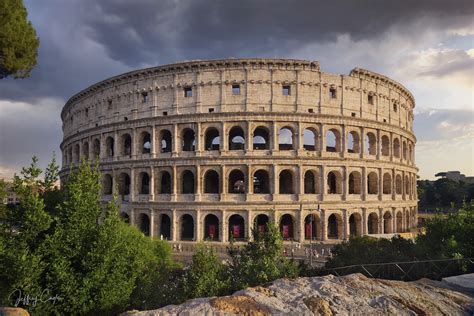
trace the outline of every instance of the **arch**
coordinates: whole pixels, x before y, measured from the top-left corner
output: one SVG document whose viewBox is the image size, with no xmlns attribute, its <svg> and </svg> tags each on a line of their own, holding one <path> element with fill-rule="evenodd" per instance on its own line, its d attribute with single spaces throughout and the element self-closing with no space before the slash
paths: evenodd
<svg viewBox="0 0 474 316">
<path fill-rule="evenodd" d="M 195 179 L 194 174 L 193 172 L 189 170 L 185 170 L 182 174 L 182 193 L 185 194 L 194 194 L 195 192 Z"/>
<path fill-rule="evenodd" d="M 395 138 L 393 141 L 393 154 L 396 158 L 400 158 L 400 142 L 398 138 Z"/>
<path fill-rule="evenodd" d="M 286 240 L 293 239 L 294 237 L 294 223 L 293 216 L 289 214 L 284 214 L 280 219 L 280 225 L 279 223 L 280 228 L 280 232 L 283 239 Z"/>
<path fill-rule="evenodd" d="M 269 146 L 269 132 L 267 128 L 263 127 L 258 127 L 254 129 L 253 134 L 253 149 L 256 150 L 266 150 L 270 149 Z"/>
<path fill-rule="evenodd" d="M 318 134 L 316 130 L 312 128 L 305 128 L 303 134 L 303 148 L 306 150 L 311 151 L 315 151 L 317 150 L 318 138 L 317 136 Z"/>
<path fill-rule="evenodd" d="M 170 131 L 168 130 L 162 130 L 160 133 L 161 152 L 164 153 L 171 152 L 172 150 L 172 135 Z"/>
<path fill-rule="evenodd" d="M 383 178 L 383 194 L 391 194 L 392 188 L 392 178 L 390 174 L 390 173 L 386 172 L 388 173 L 384 173 Z"/>
<path fill-rule="evenodd" d="M 75 144 L 73 148 L 73 158 L 74 162 L 79 162 L 80 160 L 80 146 L 79 144 Z"/>
<path fill-rule="evenodd" d="M 374 172 L 370 172 L 367 176 L 367 193 L 370 194 L 378 194 L 378 177 L 376 173 Z"/>
<path fill-rule="evenodd" d="M 400 174 L 397 174 L 395 179 L 396 194 L 402 194 L 402 178 Z"/>
<path fill-rule="evenodd" d="M 195 131 L 189 128 L 185 128 L 182 133 L 182 151 L 195 151 Z"/>
<path fill-rule="evenodd" d="M 140 187 L 139 194 L 150 194 L 150 178 L 147 172 L 141 172 L 139 175 Z"/>
<path fill-rule="evenodd" d="M 349 194 L 361 194 L 361 176 L 360 172 L 356 171 L 352 171 L 349 175 L 349 179 L 348 188 Z"/>
<path fill-rule="evenodd" d="M 130 193 L 130 183 L 131 185 L 130 176 L 126 173 L 121 173 L 119 176 L 118 183 L 118 187 L 119 195 L 129 195 Z"/>
<path fill-rule="evenodd" d="M 171 240 L 171 221 L 170 217 L 166 214 L 161 214 L 160 223 L 160 235 L 164 238 L 162 239 Z"/>
<path fill-rule="evenodd" d="M 348 153 L 359 153 L 360 151 L 360 139 L 359 135 L 356 131 L 352 131 L 348 133 L 347 145 L 347 149 Z"/>
<path fill-rule="evenodd" d="M 341 194 L 342 192 L 342 177 L 339 171 L 330 171 L 327 176 L 327 193 L 330 194 Z"/>
<path fill-rule="evenodd" d="M 228 228 L 229 234 L 229 240 L 233 240 L 240 241 L 245 240 L 245 223 L 244 219 L 241 215 L 237 214 L 233 214 L 235 215 L 230 216 L 228 221 L 229 229 Z"/>
<path fill-rule="evenodd" d="M 328 130 L 326 134 L 326 151 L 329 152 L 340 152 L 341 150 L 341 135 L 340 133 L 337 129 L 333 128 L 329 130 Z"/>
<path fill-rule="evenodd" d="M 243 129 L 239 126 L 235 126 L 230 129 L 228 139 L 229 146 L 229 150 L 244 150 L 245 148 L 245 138 Z"/>
<path fill-rule="evenodd" d="M 84 159 L 88 160 L 89 158 L 89 143 L 86 141 L 85 141 L 82 146 L 82 155 Z"/>
<path fill-rule="evenodd" d="M 376 137 L 373 132 L 368 132 L 366 135 L 365 143 L 366 145 L 366 154 L 372 155 L 376 155 L 377 153 L 377 142 Z"/>
<path fill-rule="evenodd" d="M 70 165 L 73 161 L 72 158 L 72 154 L 73 150 L 72 147 L 69 147 L 67 150 L 67 161 Z"/>
<path fill-rule="evenodd" d="M 98 139 L 94 139 L 92 147 L 92 151 L 93 157 L 94 159 L 98 159 L 100 156 L 100 140 Z"/>
<path fill-rule="evenodd" d="M 388 211 L 386 211 L 383 216 L 384 230 L 383 234 L 384 233 L 386 234 L 390 233 L 393 233 L 392 228 L 392 216 L 390 212 Z"/>
<path fill-rule="evenodd" d="M 204 176 L 204 193 L 216 194 L 219 193 L 220 183 L 219 178 L 219 174 L 214 170 L 207 170 Z"/>
<path fill-rule="evenodd" d="M 217 216 L 213 214 L 209 214 L 205 216 L 204 223 L 204 238 L 205 240 L 218 241 L 219 239 L 219 220 Z"/>
<path fill-rule="evenodd" d="M 405 194 L 407 195 L 411 195 L 410 186 L 409 178 L 408 175 L 405 175 Z"/>
<path fill-rule="evenodd" d="M 304 193 L 307 194 L 319 194 L 319 181 L 318 176 L 316 172 L 312 170 L 307 170 L 304 175 Z"/>
<path fill-rule="evenodd" d="M 398 211 L 396 214 L 396 232 L 400 233 L 403 232 L 403 215 L 401 211 Z"/>
<path fill-rule="evenodd" d="M 292 129 L 288 127 L 284 127 L 279 130 L 278 140 L 279 150 L 293 150 L 294 148 L 294 133 Z"/>
<path fill-rule="evenodd" d="M 151 145 L 152 147 L 151 140 L 151 136 L 149 132 L 143 131 L 141 134 L 141 153 L 144 154 L 150 154 L 151 152 Z"/>
<path fill-rule="evenodd" d="M 327 229 L 328 235 L 328 239 L 342 239 L 343 230 L 342 223 L 342 217 L 338 214 L 334 214 L 333 212 L 328 218 Z"/>
<path fill-rule="evenodd" d="M 377 213 L 373 212 L 369 214 L 367 223 L 368 227 L 368 234 L 378 234 L 378 217 Z"/>
<path fill-rule="evenodd" d="M 279 175 L 279 194 L 294 194 L 294 185 L 293 174 L 290 170 L 284 169 L 286 170 L 281 171 Z"/>
<path fill-rule="evenodd" d="M 390 141 L 388 136 L 387 135 L 383 135 L 381 138 L 381 152 L 382 156 L 389 156 L 390 154 Z"/>
<path fill-rule="evenodd" d="M 228 176 L 228 193 L 241 194 L 245 193 L 246 189 L 245 176 L 243 172 L 241 170 L 235 169 L 230 172 Z"/>
<path fill-rule="evenodd" d="M 220 148 L 220 140 L 219 131 L 215 128 L 211 127 L 206 130 L 205 135 L 205 150 L 209 151 L 214 150 L 219 150 Z"/>
<path fill-rule="evenodd" d="M 358 236 L 362 235 L 362 216 L 358 213 L 352 213 L 349 217 L 349 235 L 352 236 Z"/>
<path fill-rule="evenodd" d="M 147 214 L 141 213 L 139 216 L 139 228 L 141 232 L 147 236 L 150 236 L 150 220 Z"/>
<path fill-rule="evenodd" d="M 121 137 L 121 142 L 122 150 L 121 155 L 123 156 L 127 156 L 131 157 L 132 153 L 132 140 L 130 135 L 128 134 L 123 134 Z"/>
<path fill-rule="evenodd" d="M 180 229 L 181 227 L 180 235 L 180 239 L 183 241 L 190 241 L 194 240 L 194 217 L 188 214 L 185 214 L 181 216 L 180 221 Z"/>
<path fill-rule="evenodd" d="M 402 147 L 403 159 L 403 160 L 407 160 L 407 145 L 406 141 L 403 141 Z"/>
<path fill-rule="evenodd" d="M 255 171 L 253 178 L 253 193 L 260 194 L 269 194 L 270 192 L 270 188 L 269 175 L 267 171 L 262 169 Z"/>
<path fill-rule="evenodd" d="M 310 214 L 306 216 L 304 221 L 305 225 L 305 240 L 313 240 L 320 239 L 320 224 L 321 224 L 319 216 L 316 214 Z"/>
<path fill-rule="evenodd" d="M 111 195 L 113 192 L 113 183 L 112 176 L 109 174 L 104 174 L 103 179 L 103 194 L 106 195 Z"/>
<path fill-rule="evenodd" d="M 269 221 L 269 217 L 267 215 L 263 214 L 260 214 L 256 216 L 254 222 L 255 228 L 257 231 L 259 235 L 261 235 L 265 234 L 268 230 L 267 226 Z"/>
<path fill-rule="evenodd" d="M 162 171 L 160 174 L 160 194 L 171 194 L 172 190 L 172 184 L 171 177 L 170 173 L 166 171 Z"/>
</svg>

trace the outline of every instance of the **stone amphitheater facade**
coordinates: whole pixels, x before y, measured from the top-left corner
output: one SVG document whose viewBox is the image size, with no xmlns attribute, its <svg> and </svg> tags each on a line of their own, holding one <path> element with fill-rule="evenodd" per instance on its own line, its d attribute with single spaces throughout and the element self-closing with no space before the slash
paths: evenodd
<svg viewBox="0 0 474 316">
<path fill-rule="evenodd" d="M 109 201 L 117 190 L 122 215 L 148 235 L 181 242 L 192 242 L 206 240 L 222 243 L 248 240 L 254 227 L 263 233 L 269 220 L 279 227 L 285 240 L 307 243 L 310 239 L 325 242 L 339 241 L 351 235 L 384 234 L 409 231 L 417 225 L 416 167 L 414 161 L 413 109 L 415 105 L 414 97 L 405 87 L 390 78 L 364 69 L 354 68 L 348 76 L 321 72 L 319 62 L 287 59 L 227 59 L 183 62 L 134 71 L 110 78 L 93 85 L 70 98 L 61 112 L 64 136 L 62 144 L 62 181 L 81 159 L 99 159 L 103 178 L 103 201 Z"/>
</svg>

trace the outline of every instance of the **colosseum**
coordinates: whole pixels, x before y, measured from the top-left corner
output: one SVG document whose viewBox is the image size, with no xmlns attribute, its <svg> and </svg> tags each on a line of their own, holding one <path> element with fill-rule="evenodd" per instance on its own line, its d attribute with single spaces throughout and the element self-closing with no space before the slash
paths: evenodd
<svg viewBox="0 0 474 316">
<path fill-rule="evenodd" d="M 184 62 L 129 72 L 99 82 L 76 94 L 67 101 L 61 113 L 64 136 L 62 144 L 62 181 L 81 159 L 99 160 L 103 178 L 103 201 L 109 201 L 117 192 L 122 216 L 148 235 L 176 242 L 210 241 L 218 244 L 247 241 L 253 229 L 263 233 L 269 220 L 279 227 L 284 240 L 305 243 L 315 240 L 325 243 L 338 242 L 352 235 L 387 234 L 409 231 L 417 225 L 416 169 L 414 158 L 413 110 L 415 103 L 413 95 L 399 83 L 387 77 L 365 69 L 355 68 L 347 76 L 322 72 L 319 63 L 314 61 L 279 59 L 227 59 Z"/>
</svg>

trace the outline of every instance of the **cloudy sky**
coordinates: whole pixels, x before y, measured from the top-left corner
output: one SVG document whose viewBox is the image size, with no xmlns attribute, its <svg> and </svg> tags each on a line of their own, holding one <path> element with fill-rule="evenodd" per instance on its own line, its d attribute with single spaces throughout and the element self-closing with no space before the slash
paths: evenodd
<svg viewBox="0 0 474 316">
<path fill-rule="evenodd" d="M 20 80 L 6 79 L 0 80 L 0 177 L 9 177 L 30 161 L 32 155 L 37 155 L 44 167 L 54 150 L 60 158 L 59 145 L 62 137 L 60 111 L 68 97 L 94 83 L 108 77 L 135 69 L 186 60 L 237 57 L 268 57 L 319 60 L 323 71 L 348 74 L 353 67 L 363 67 L 386 75 L 399 81 L 413 92 L 417 103 L 415 110 L 416 158 L 420 177 L 433 179 L 436 171 L 459 170 L 468 175 L 474 175 L 474 8 L 472 1 L 443 0 L 407 1 L 396 0 L 298 1 L 253 0 L 220 1 L 90 0 L 33 0 L 25 2 L 31 20 L 41 40 L 38 64 L 29 79 Z"/>
</svg>

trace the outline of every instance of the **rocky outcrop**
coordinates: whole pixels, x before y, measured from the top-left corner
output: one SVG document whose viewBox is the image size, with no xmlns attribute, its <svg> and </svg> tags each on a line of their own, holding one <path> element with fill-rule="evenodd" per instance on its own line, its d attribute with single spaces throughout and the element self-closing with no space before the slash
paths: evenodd
<svg viewBox="0 0 474 316">
<path fill-rule="evenodd" d="M 239 291 L 230 296 L 214 298 L 202 298 L 190 300 L 180 305 L 171 305 L 152 311 L 128 312 L 127 315 L 268 315 L 274 314 L 283 315 L 378 315 L 382 314 L 411 315 L 471 315 L 474 311 L 474 293 L 465 287 L 457 287 L 456 281 L 452 279 L 448 282 L 423 279 L 413 282 L 393 281 L 367 278 L 360 273 L 340 277 L 330 276 L 308 278 L 286 279 L 279 279 L 264 287 L 260 286 Z M 463 284 L 474 284 L 474 274 L 462 276 Z"/>
</svg>

